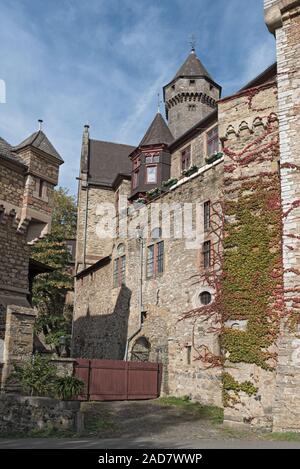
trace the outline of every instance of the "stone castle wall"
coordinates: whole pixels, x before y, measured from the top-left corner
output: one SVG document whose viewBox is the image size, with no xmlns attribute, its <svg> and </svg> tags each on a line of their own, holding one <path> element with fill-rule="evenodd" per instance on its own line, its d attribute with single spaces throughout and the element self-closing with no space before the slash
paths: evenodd
<svg viewBox="0 0 300 469">
<path fill-rule="evenodd" d="M 203 363 L 199 358 L 205 346 L 214 353 L 218 353 L 217 336 L 206 331 L 212 326 L 211 322 L 202 317 L 196 317 L 180 321 L 184 313 L 200 306 L 199 294 L 204 290 L 211 290 L 202 277 L 203 270 L 201 250 L 202 244 L 195 249 L 186 248 L 185 239 L 164 239 L 164 272 L 155 279 L 146 279 L 146 247 L 154 241 L 150 238 L 145 241 L 143 248 L 143 307 L 146 313 L 141 329 L 138 333 L 140 309 L 140 242 L 135 238 L 115 240 L 111 254 L 112 261 L 94 273 L 90 273 L 76 281 L 76 296 L 74 317 L 73 356 L 92 358 L 106 358 L 123 359 L 126 348 L 126 339 L 136 334 L 129 345 L 129 359 L 134 345 L 139 338 L 145 338 L 151 345 L 149 359 L 154 361 L 161 360 L 164 364 L 164 390 L 177 395 L 190 394 L 206 403 L 221 405 L 221 370 L 207 371 L 207 363 Z M 212 204 L 219 198 L 223 169 L 221 163 L 172 190 L 156 201 L 159 204 L 189 203 L 193 200 L 199 202 L 200 211 L 197 216 L 202 217 L 203 203 L 210 199 Z M 117 256 L 117 248 L 120 242 L 125 245 L 126 263 L 126 287 L 113 288 L 113 261 Z M 212 233 L 207 233 L 205 239 L 210 239 L 213 244 L 217 241 Z M 187 350 L 191 347 L 191 362 L 187 358 Z M 145 209 L 150 212 L 152 203 Z M 136 213 L 131 215 L 130 221 L 135 217 Z M 208 391 L 203 394 L 202 389 Z M 195 382 L 196 375 L 199 379 Z"/>
<path fill-rule="evenodd" d="M 29 432 L 56 430 L 67 430 L 79 432 L 83 430 L 83 415 L 80 411 L 80 402 L 72 401 L 66 402 L 54 399 L 42 397 L 35 397 L 21 396 L 13 394 L 0 394 L 0 436 L 7 436 L 7 434 L 19 434 L 23 436 Z"/>
<path fill-rule="evenodd" d="M 279 168 L 279 139 L 277 111 L 277 84 L 268 84 L 259 88 L 246 91 L 219 103 L 219 127 L 224 146 L 224 253 L 220 300 L 224 327 L 221 337 L 221 343 L 226 359 L 223 378 L 225 414 L 225 421 L 229 423 L 238 423 L 271 428 L 276 374 L 276 343 L 282 303 L 281 212 L 280 199 Z"/>
</svg>

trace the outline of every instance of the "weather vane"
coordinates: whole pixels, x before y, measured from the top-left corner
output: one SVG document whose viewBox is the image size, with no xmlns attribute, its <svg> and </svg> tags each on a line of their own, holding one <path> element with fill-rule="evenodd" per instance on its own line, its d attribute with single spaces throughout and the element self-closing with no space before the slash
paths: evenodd
<svg viewBox="0 0 300 469">
<path fill-rule="evenodd" d="M 196 37 L 194 33 L 190 35 L 190 39 L 189 43 L 191 47 L 191 50 L 194 51 L 195 51 L 196 43 Z"/>
</svg>

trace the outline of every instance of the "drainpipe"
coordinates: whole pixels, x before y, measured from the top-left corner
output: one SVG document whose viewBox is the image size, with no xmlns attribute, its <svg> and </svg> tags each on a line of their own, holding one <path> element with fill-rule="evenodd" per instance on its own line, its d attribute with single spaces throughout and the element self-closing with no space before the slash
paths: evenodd
<svg viewBox="0 0 300 469">
<path fill-rule="evenodd" d="M 144 310 L 143 305 L 143 254 L 144 246 L 143 231 L 139 229 L 138 241 L 140 244 L 140 269 L 139 302 L 139 321 L 137 330 L 127 339 L 125 352 L 124 356 L 124 360 L 127 361 L 128 357 L 128 355 L 129 345 L 133 338 L 141 331 L 142 327 L 142 315 Z"/>
</svg>

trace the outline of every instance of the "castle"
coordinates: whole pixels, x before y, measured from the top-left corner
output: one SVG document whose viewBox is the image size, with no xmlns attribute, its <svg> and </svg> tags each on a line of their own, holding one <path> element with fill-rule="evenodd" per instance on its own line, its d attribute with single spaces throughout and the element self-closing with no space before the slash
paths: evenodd
<svg viewBox="0 0 300 469">
<path fill-rule="evenodd" d="M 221 98 L 221 87 L 213 79 L 192 49 L 185 62 L 164 90 L 167 124 L 159 111 L 137 148 L 90 139 L 88 126 L 84 127 L 78 193 L 78 223 L 76 257 L 75 302 L 72 354 L 77 357 L 161 361 L 164 366 L 162 389 L 167 394 L 189 396 L 205 404 L 224 406 L 226 422 L 283 431 L 300 430 L 300 357 L 299 348 L 300 234 L 300 0 L 265 0 L 266 25 L 276 38 L 277 62 L 232 96 Z"/>
</svg>

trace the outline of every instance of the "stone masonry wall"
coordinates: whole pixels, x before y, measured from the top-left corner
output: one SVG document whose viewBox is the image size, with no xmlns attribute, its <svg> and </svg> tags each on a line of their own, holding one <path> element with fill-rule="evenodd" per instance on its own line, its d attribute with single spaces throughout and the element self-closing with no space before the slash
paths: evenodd
<svg viewBox="0 0 300 469">
<path fill-rule="evenodd" d="M 88 188 L 83 190 L 80 185 L 78 204 L 78 218 L 77 231 L 76 254 L 77 271 L 82 270 L 85 256 L 85 264 L 88 266 L 96 262 L 101 258 L 111 253 L 112 247 L 112 243 L 111 239 L 100 240 L 97 234 L 97 224 L 101 219 L 101 215 L 96 209 L 104 203 L 115 204 L 115 194 L 113 190 L 92 186 L 88 186 Z M 87 225 L 86 227 L 86 207 L 88 207 Z M 84 249 L 84 243 L 86 246 Z"/>
<path fill-rule="evenodd" d="M 300 287 L 300 193 L 300 0 L 288 0 L 274 1 L 265 3 L 265 7 L 271 7 L 267 12 L 266 18 L 269 29 L 274 33 L 276 38 L 278 77 L 278 97 L 280 140 L 281 192 L 283 212 L 283 250 L 284 284 L 284 300 L 285 312 L 281 327 L 281 334 L 278 346 L 278 366 L 274 410 L 274 431 L 300 431 L 300 343 L 299 339 L 300 323 L 299 295 Z"/>
<path fill-rule="evenodd" d="M 2 374 L 2 379 L 1 388 L 10 389 L 10 384 L 6 381 L 12 370 L 14 363 L 19 363 L 29 358 L 33 352 L 33 344 L 34 324 L 36 316 L 36 312 L 31 308 L 22 307 L 20 306 L 11 305 L 7 307 L 6 322 L 5 338 L 4 347 L 4 366 Z M 14 385 L 11 385 L 13 390 Z"/>
<path fill-rule="evenodd" d="M 26 240 L 26 233 L 17 231 L 18 225 L 18 221 L 14 213 L 0 212 L 0 248 L 1 252 L 0 275 L 0 290 L 11 289 L 19 290 L 26 294 L 28 291 L 28 272 L 29 250 Z"/>
<path fill-rule="evenodd" d="M 24 189 L 25 178 L 23 173 L 18 172 L 14 171 L 11 167 L 0 164 L 0 206 L 5 202 L 6 204 L 10 204 L 10 208 L 14 208 L 16 210 L 21 205 Z M 12 191 L 12 187 L 14 188 Z"/>
<path fill-rule="evenodd" d="M 55 429 L 62 430 L 81 431 L 83 419 L 80 410 L 80 402 L 66 402 L 48 398 L 40 397 L 28 397 L 11 394 L 0 394 L 0 435 L 4 436 L 7 434 L 27 434 L 32 431 L 47 430 Z"/>
<path fill-rule="evenodd" d="M 278 164 L 279 158 L 279 142 L 277 112 L 277 84 L 269 84 L 242 93 L 219 102 L 219 127 L 224 146 L 224 255 L 220 302 L 224 324 L 221 340 L 222 348 L 226 359 L 223 378 L 225 415 L 225 422 L 233 424 L 245 424 L 271 429 L 276 371 L 276 342 L 279 332 L 278 328 L 282 307 L 281 207 Z"/>
<path fill-rule="evenodd" d="M 140 275 L 140 243 L 136 238 L 114 239 L 111 263 L 76 281 L 76 295 L 74 319 L 73 356 L 91 358 L 123 358 L 126 346 L 126 338 L 135 335 L 129 345 L 129 357 L 136 341 L 143 336 L 150 344 L 150 360 L 164 362 L 164 378 L 163 391 L 178 395 L 189 394 L 200 399 L 203 403 L 221 405 L 221 367 L 209 370 L 206 362 L 202 360 L 202 348 L 206 346 L 213 353 L 219 352 L 217 336 L 208 332 L 212 324 L 203 317 L 196 317 L 180 321 L 185 313 L 200 306 L 199 294 L 203 291 L 211 291 L 211 287 L 200 279 L 203 272 L 201 246 L 193 249 L 187 248 L 185 239 L 164 239 L 164 272 L 155 279 L 146 279 L 146 247 L 154 241 L 150 238 L 145 240 L 143 250 L 143 307 L 146 312 L 141 331 L 137 333 L 140 313 L 139 295 Z M 219 197 L 222 183 L 223 167 L 221 162 L 201 174 L 185 182 L 156 201 L 159 205 L 164 204 L 199 202 L 199 221 L 203 216 L 203 203 L 208 200 L 213 204 Z M 126 286 L 113 289 L 113 261 L 117 256 L 117 248 L 120 243 L 124 243 L 126 258 Z M 214 244 L 216 240 L 212 232 L 205 235 Z M 192 349 L 190 362 L 187 356 L 187 347 Z M 130 222 L 139 212 L 131 212 Z M 146 210 L 150 211 L 153 204 L 148 204 Z M 171 216 L 171 230 L 175 219 Z M 197 214 L 194 206 L 194 221 Z M 137 218 L 134 223 L 140 224 Z"/>
</svg>

